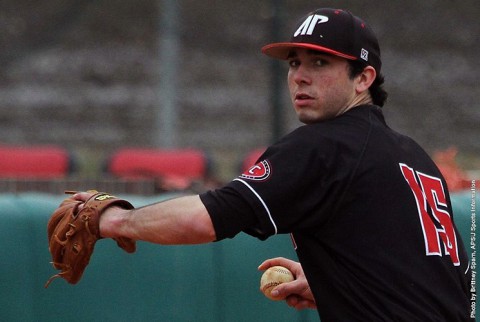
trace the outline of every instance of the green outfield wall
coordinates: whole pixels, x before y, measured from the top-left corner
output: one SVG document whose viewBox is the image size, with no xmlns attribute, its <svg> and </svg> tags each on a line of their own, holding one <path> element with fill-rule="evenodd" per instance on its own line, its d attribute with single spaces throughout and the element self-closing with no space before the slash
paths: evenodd
<svg viewBox="0 0 480 322">
<path fill-rule="evenodd" d="M 285 235 L 273 237 L 263 242 L 243 234 L 232 239 L 206 245 L 190 246 L 162 246 L 139 242 L 137 253 L 128 254 L 119 249 L 113 240 L 102 240 L 98 242 L 94 253 L 81 281 L 76 285 L 67 284 L 63 279 L 56 279 L 47 290 L 44 285 L 48 278 L 56 272 L 51 265 L 46 234 L 46 227 L 49 216 L 65 196 L 59 194 L 0 194 L 0 286 L 0 321 L 173 321 L 211 322 L 216 321 L 319 321 L 316 312 L 311 310 L 298 312 L 286 306 L 284 302 L 274 302 L 266 299 L 258 290 L 261 273 L 256 268 L 266 258 L 281 256 L 296 259 L 289 236 Z M 472 253 L 471 242 L 472 232 L 472 200 L 470 191 L 452 196 L 456 221 L 469 252 Z M 160 196 L 144 198 L 136 196 L 120 196 L 130 200 L 136 207 L 152 203 L 172 196 Z"/>
</svg>

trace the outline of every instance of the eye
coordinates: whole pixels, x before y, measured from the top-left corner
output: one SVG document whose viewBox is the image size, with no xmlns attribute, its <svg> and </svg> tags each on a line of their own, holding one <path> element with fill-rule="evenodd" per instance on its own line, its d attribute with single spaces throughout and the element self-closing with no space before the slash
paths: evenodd
<svg viewBox="0 0 480 322">
<path fill-rule="evenodd" d="M 316 58 L 314 61 L 314 65 L 317 66 L 324 66 L 328 64 L 328 62 L 324 59 L 320 58 Z"/>
<path fill-rule="evenodd" d="M 300 64 L 299 60 L 295 59 L 291 59 L 288 61 L 289 67 L 294 68 L 294 67 L 298 67 Z"/>
</svg>

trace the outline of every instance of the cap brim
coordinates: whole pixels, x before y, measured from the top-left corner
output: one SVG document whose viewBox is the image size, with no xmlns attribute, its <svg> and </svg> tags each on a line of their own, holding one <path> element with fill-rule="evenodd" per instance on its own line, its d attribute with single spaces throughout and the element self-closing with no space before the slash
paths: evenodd
<svg viewBox="0 0 480 322">
<path fill-rule="evenodd" d="M 274 58 L 283 60 L 287 60 L 293 48 L 298 48 L 311 49 L 311 50 L 323 52 L 341 57 L 346 59 L 353 60 L 357 60 L 357 57 L 353 56 L 343 53 L 321 46 L 313 44 L 307 43 L 300 43 L 287 42 L 283 43 L 273 43 L 262 47 L 261 51 L 268 56 Z"/>
</svg>

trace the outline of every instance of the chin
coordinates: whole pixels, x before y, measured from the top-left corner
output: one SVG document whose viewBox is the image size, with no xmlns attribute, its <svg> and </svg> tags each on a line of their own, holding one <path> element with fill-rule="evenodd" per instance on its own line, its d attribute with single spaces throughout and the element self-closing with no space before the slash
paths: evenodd
<svg viewBox="0 0 480 322">
<path fill-rule="evenodd" d="M 329 118 L 325 115 L 315 115 L 301 114 L 302 113 L 298 114 L 298 120 L 303 123 L 309 125 L 307 124 L 312 124 L 320 122 L 325 120 Z"/>
</svg>

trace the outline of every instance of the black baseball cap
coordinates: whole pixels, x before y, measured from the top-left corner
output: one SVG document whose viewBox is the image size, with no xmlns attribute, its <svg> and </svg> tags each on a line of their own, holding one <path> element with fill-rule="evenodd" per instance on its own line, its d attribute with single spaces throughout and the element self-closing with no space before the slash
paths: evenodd
<svg viewBox="0 0 480 322">
<path fill-rule="evenodd" d="M 310 13 L 301 19 L 297 25 L 291 38 L 290 42 L 284 42 L 268 44 L 261 49 L 263 53 L 273 58 L 287 60 L 292 48 L 306 48 L 331 54 L 351 60 L 360 60 L 375 68 L 377 74 L 380 73 L 381 67 L 380 48 L 376 37 L 373 31 L 364 21 L 345 10 L 329 8 L 322 8 Z"/>
</svg>

